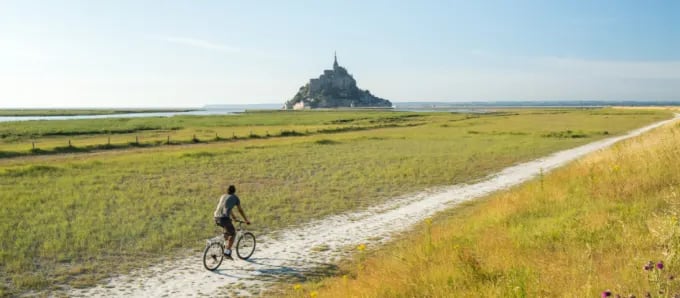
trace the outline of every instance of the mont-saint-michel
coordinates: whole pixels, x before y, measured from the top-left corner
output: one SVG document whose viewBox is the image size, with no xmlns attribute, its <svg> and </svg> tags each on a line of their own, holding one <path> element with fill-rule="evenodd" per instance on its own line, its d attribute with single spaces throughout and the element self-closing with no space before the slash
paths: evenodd
<svg viewBox="0 0 680 298">
<path fill-rule="evenodd" d="M 359 107 L 391 107 L 392 103 L 388 100 L 377 97 L 373 95 L 367 90 L 362 90 L 357 87 L 356 81 L 350 73 L 343 67 L 338 64 L 337 59 L 337 54 L 334 57 L 333 69 L 324 70 L 323 74 L 316 78 L 309 79 L 309 82 L 300 88 L 293 98 L 285 103 L 285 109 L 326 108 Z"/>
</svg>

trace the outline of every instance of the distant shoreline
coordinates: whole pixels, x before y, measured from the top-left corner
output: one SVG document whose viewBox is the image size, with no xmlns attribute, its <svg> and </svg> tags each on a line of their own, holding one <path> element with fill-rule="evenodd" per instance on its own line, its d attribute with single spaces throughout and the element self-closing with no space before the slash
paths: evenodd
<svg viewBox="0 0 680 298">
<path fill-rule="evenodd" d="M 279 103 L 259 103 L 257 104 L 207 104 L 201 107 L 182 108 L 178 107 L 66 107 L 34 108 L 14 107 L 0 108 L 0 116 L 41 116 L 94 115 L 128 113 L 173 112 L 187 112 L 211 110 L 280 110 L 283 104 Z M 611 106 L 680 106 L 680 99 L 667 101 L 655 100 L 557 100 L 531 101 L 524 100 L 498 101 L 392 101 L 396 107 L 406 106 L 411 107 L 429 107 L 433 106 L 440 107 L 546 107 Z"/>
<path fill-rule="evenodd" d="M 106 118 L 113 117 L 117 118 L 140 117 L 167 117 L 179 115 L 216 115 L 237 114 L 245 112 L 258 112 L 277 111 L 281 110 L 282 104 L 238 104 L 218 105 L 214 104 L 204 106 L 200 108 L 65 108 L 0 108 L 0 122 L 38 120 L 61 120 L 87 118 Z M 336 110 L 388 110 L 406 112 L 470 112 L 475 113 L 481 110 L 498 109 L 531 108 L 591 108 L 614 107 L 675 107 L 680 106 L 680 101 L 597 101 L 593 100 L 573 101 L 479 101 L 457 102 L 420 102 L 416 101 L 394 102 L 393 107 L 343 107 L 332 109 L 312 109 L 313 111 Z"/>
<path fill-rule="evenodd" d="M 14 117 L 33 116 L 83 116 L 106 115 L 126 114 L 149 113 L 165 113 L 174 112 L 176 113 L 196 111 L 201 109 L 166 109 L 160 108 L 138 109 L 133 108 L 129 109 L 119 108 L 120 109 L 100 108 L 102 109 L 94 108 L 86 108 L 82 109 L 74 108 L 67 108 L 61 109 L 57 108 L 43 109 L 38 108 L 34 109 L 9 108 L 7 109 L 0 109 L 0 116 Z"/>
<path fill-rule="evenodd" d="M 637 101 L 633 100 L 619 101 L 587 100 L 565 100 L 563 101 L 476 101 L 454 102 L 438 102 L 434 101 L 430 102 L 395 102 L 394 106 L 426 106 L 449 107 L 568 107 L 591 106 L 607 107 L 614 106 L 680 106 L 680 100 L 676 101 Z"/>
</svg>

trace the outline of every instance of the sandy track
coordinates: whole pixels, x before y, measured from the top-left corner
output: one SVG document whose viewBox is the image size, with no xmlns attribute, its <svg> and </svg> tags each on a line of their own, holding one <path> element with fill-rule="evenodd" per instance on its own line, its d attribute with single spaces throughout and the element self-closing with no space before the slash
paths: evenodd
<svg viewBox="0 0 680 298">
<path fill-rule="evenodd" d="M 509 167 L 474 184 L 462 184 L 430 190 L 395 199 L 383 204 L 363 211 L 333 216 L 311 222 L 301 227 L 288 230 L 284 233 L 275 233 L 269 237 L 258 235 L 258 248 L 250 260 L 225 261 L 215 273 L 202 268 L 202 254 L 196 253 L 177 261 L 169 261 L 152 268 L 136 271 L 131 274 L 114 278 L 95 288 L 70 291 L 69 296 L 175 297 L 210 296 L 243 296 L 258 295 L 265 289 L 277 283 L 303 280 L 307 277 L 332 273 L 336 268 L 334 264 L 341 258 L 347 257 L 356 245 L 365 244 L 370 247 L 388 241 L 391 235 L 406 231 L 420 221 L 456 204 L 486 195 L 527 181 L 543 172 L 547 172 L 594 151 L 602 149 L 624 139 L 629 138 L 678 119 L 680 115 L 676 114 L 674 119 L 663 121 L 632 131 L 627 134 L 598 141 L 571 149 L 558 152 L 543 158 Z"/>
</svg>

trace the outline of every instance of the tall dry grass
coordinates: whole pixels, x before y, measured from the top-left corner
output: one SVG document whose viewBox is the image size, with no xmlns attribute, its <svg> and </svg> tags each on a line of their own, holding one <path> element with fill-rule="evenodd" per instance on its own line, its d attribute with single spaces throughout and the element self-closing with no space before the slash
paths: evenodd
<svg viewBox="0 0 680 298">
<path fill-rule="evenodd" d="M 680 191 L 680 125 L 674 124 L 618 144 L 611 148 L 597 153 L 531 182 L 460 207 L 434 218 L 434 223 L 425 223 L 415 232 L 387 248 L 376 251 L 347 267 L 347 275 L 289 289 L 289 296 L 350 297 L 596 297 L 609 290 L 612 295 L 644 297 L 648 293 L 653 297 L 672 297 L 680 292 L 680 282 L 675 278 L 680 272 L 679 239 Z M 662 269 L 643 270 L 648 261 L 665 264 Z"/>
</svg>

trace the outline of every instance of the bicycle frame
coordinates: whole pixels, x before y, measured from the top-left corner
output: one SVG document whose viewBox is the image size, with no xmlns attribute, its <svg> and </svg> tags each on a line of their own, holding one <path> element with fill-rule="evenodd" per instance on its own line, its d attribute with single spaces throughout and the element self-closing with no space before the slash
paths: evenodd
<svg viewBox="0 0 680 298">
<path fill-rule="evenodd" d="M 236 240 L 243 236 L 246 232 L 248 232 L 246 228 L 242 225 L 246 222 L 239 220 L 234 220 L 239 223 L 238 224 L 237 228 L 235 225 L 236 232 L 233 237 L 234 240 Z M 224 247 L 224 238 L 223 233 L 222 235 L 218 235 L 214 237 L 207 240 L 206 247 L 211 245 L 211 244 L 216 242 L 222 244 Z"/>
<path fill-rule="evenodd" d="M 238 222 L 238 227 L 234 227 L 236 228 L 236 232 L 234 236 L 233 236 L 235 241 L 236 240 L 240 238 L 247 232 L 248 232 L 244 226 L 243 225 L 245 222 L 239 220 L 235 220 Z"/>
</svg>

